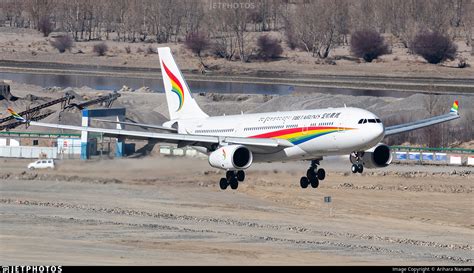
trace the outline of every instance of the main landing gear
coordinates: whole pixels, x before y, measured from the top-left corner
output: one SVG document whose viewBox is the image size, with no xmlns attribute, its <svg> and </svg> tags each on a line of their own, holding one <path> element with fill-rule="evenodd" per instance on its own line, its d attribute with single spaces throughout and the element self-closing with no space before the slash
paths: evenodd
<svg viewBox="0 0 474 273">
<path fill-rule="evenodd" d="M 351 167 L 352 174 L 353 173 L 362 173 L 364 168 L 362 162 L 361 158 L 363 154 L 360 152 L 355 152 L 351 154 L 351 156 L 354 160 L 355 161 L 350 160 L 354 163 L 353 164 Z"/>
<path fill-rule="evenodd" d="M 219 185 L 222 190 L 226 190 L 229 185 L 234 190 L 238 188 L 238 186 L 239 182 L 243 182 L 245 178 L 245 173 L 242 169 L 238 171 L 228 171 L 226 172 L 226 176 L 225 178 L 221 178 L 220 181 Z"/>
<path fill-rule="evenodd" d="M 319 184 L 319 181 L 321 181 L 325 179 L 326 174 L 324 169 L 322 168 L 318 169 L 316 165 L 319 165 L 319 160 L 312 160 L 311 162 L 311 166 L 307 171 L 306 176 L 301 177 L 300 182 L 300 186 L 303 188 L 307 188 L 309 184 L 310 186 L 314 188 L 318 188 Z"/>
</svg>

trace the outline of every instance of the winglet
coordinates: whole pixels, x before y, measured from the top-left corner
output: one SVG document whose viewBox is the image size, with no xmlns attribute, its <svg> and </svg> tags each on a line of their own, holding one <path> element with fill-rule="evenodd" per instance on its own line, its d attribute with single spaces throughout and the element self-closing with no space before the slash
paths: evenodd
<svg viewBox="0 0 474 273">
<path fill-rule="evenodd" d="M 458 111 L 459 105 L 457 100 L 455 100 L 451 109 L 450 112 L 451 113 L 459 114 Z"/>
<path fill-rule="evenodd" d="M 7 110 L 10 114 L 12 116 L 17 120 L 25 123 L 28 121 L 22 117 L 11 108 L 9 107 L 8 106 Z"/>
</svg>

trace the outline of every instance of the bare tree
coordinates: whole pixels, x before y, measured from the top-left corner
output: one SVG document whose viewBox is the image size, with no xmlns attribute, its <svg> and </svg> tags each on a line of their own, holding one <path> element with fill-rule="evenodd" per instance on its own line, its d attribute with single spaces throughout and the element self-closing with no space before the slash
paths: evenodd
<svg viewBox="0 0 474 273">
<path fill-rule="evenodd" d="M 296 45 L 301 48 L 312 54 L 312 56 L 317 56 L 321 58 L 326 58 L 334 46 L 341 42 L 341 37 L 338 31 L 342 29 L 337 21 L 340 8 L 346 1 L 315 0 L 308 3 L 305 3 L 297 8 L 287 21 L 286 30 L 287 32 L 291 32 L 293 37 L 297 39 Z"/>
</svg>

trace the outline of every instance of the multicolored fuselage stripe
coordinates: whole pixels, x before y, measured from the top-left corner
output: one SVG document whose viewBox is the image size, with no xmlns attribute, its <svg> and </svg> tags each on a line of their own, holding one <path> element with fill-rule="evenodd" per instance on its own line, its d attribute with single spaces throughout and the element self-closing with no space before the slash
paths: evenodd
<svg viewBox="0 0 474 273">
<path fill-rule="evenodd" d="M 11 108 L 7 108 L 7 111 L 17 120 L 21 121 L 25 121 L 26 120 L 22 117 L 12 109 Z"/>
<path fill-rule="evenodd" d="M 179 80 L 177 78 L 167 67 L 164 62 L 162 62 L 164 69 L 170 80 L 172 89 L 170 90 L 173 92 L 178 95 L 179 101 L 179 106 L 177 110 L 176 111 L 182 110 L 181 109 L 184 103 L 184 94 L 183 87 Z"/>
<path fill-rule="evenodd" d="M 452 108 L 451 108 L 450 112 L 458 112 L 458 107 L 459 109 L 458 102 L 459 101 L 455 101 L 453 104 Z"/>
<path fill-rule="evenodd" d="M 300 144 L 307 141 L 321 136 L 340 131 L 351 130 L 354 128 L 332 127 L 309 127 L 304 129 L 300 127 L 301 128 L 296 128 L 284 129 L 267 133 L 251 136 L 251 138 L 276 138 L 285 139 L 296 145 Z"/>
</svg>

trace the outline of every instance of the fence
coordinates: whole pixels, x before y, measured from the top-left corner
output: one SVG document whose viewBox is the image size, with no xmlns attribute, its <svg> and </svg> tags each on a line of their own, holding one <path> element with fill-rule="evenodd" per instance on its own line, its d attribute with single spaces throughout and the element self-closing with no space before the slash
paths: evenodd
<svg viewBox="0 0 474 273">
<path fill-rule="evenodd" d="M 465 165 L 474 166 L 474 150 L 470 149 L 452 148 L 424 148 L 414 147 L 396 146 L 392 146 L 393 156 L 395 162 L 415 162 L 425 164 L 440 164 L 461 165 Z"/>
<path fill-rule="evenodd" d="M 52 158 L 56 159 L 58 155 L 56 147 L 45 147 L 23 146 L 0 146 L 0 157 L 5 157 L 28 158 Z"/>
</svg>

